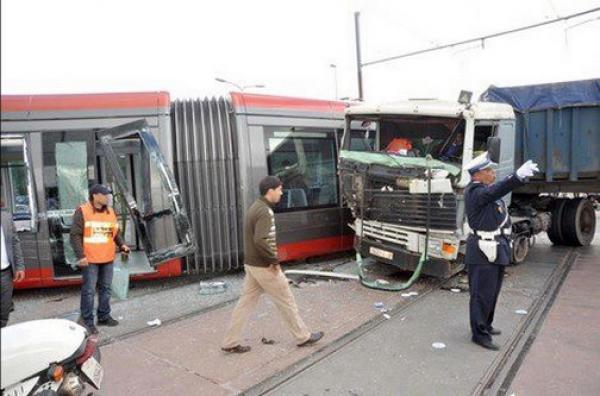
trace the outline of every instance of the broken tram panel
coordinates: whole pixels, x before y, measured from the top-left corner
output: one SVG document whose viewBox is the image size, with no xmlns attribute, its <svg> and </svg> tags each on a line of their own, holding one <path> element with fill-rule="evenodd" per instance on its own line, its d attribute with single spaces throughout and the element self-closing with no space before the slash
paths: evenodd
<svg viewBox="0 0 600 396">
<path fill-rule="evenodd" d="M 173 175 L 165 161 L 161 153 L 156 140 L 149 131 L 146 121 L 141 120 L 99 133 L 99 140 L 113 174 L 115 183 L 120 191 L 124 195 L 127 206 L 151 265 L 155 266 L 167 260 L 186 256 L 195 252 L 195 245 L 190 224 L 181 201 L 181 197 Z M 141 208 L 137 203 L 127 185 L 127 180 L 119 164 L 118 158 L 113 149 L 113 144 L 117 145 L 125 141 L 136 142 L 142 153 L 142 172 L 150 182 L 151 193 L 144 193 Z M 170 231 L 177 238 L 161 245 L 157 234 L 163 234 Z"/>
</svg>

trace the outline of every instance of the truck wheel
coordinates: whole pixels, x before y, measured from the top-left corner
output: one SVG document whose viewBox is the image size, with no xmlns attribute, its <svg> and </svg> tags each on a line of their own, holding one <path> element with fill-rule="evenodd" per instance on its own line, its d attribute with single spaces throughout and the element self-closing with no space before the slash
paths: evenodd
<svg viewBox="0 0 600 396">
<path fill-rule="evenodd" d="M 554 245 L 562 245 L 566 243 L 563 238 L 562 229 L 563 229 L 562 225 L 563 221 L 562 221 L 564 209 L 569 199 L 560 198 L 553 201 L 551 209 L 551 223 L 549 228 L 547 232 L 549 238 Z"/>
<path fill-rule="evenodd" d="M 522 236 L 517 238 L 513 241 L 512 258 L 512 264 L 518 264 L 522 263 L 525 259 L 528 253 L 530 245 L 529 238 Z"/>
<path fill-rule="evenodd" d="M 593 205 L 588 199 L 578 198 L 577 199 L 569 200 L 565 206 L 562 218 L 562 235 L 566 244 L 574 246 L 585 246 L 589 245 L 594 237 L 596 224 L 595 211 Z"/>
</svg>

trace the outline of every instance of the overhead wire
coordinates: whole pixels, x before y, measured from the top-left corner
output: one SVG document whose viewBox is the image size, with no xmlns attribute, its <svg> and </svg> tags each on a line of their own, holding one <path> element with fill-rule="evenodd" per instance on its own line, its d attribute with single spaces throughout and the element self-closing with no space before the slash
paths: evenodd
<svg viewBox="0 0 600 396">
<path fill-rule="evenodd" d="M 421 50 L 413 51 L 395 56 L 388 57 L 363 63 L 359 66 L 364 67 L 391 61 L 418 55 L 426 53 L 454 47 L 475 42 L 481 42 L 484 46 L 485 41 L 494 38 L 529 30 L 567 20 L 600 11 L 600 7 L 592 9 L 542 22 L 517 28 L 477 37 L 448 44 L 433 47 Z"/>
</svg>

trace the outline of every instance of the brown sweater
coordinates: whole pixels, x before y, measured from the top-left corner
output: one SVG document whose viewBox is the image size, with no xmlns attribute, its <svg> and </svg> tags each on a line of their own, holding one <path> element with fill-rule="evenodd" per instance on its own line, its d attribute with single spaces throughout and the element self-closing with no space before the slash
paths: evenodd
<svg viewBox="0 0 600 396">
<path fill-rule="evenodd" d="M 274 214 L 270 203 L 263 197 L 259 197 L 249 209 L 244 220 L 244 263 L 247 265 L 261 267 L 269 267 L 270 265 L 278 263 L 277 252 L 275 223 Z"/>
</svg>

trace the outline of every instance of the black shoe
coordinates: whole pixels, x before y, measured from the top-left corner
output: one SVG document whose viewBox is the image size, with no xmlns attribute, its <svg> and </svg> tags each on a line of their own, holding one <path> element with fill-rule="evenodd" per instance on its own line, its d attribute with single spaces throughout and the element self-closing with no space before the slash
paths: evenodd
<svg viewBox="0 0 600 396">
<path fill-rule="evenodd" d="M 492 340 L 482 340 L 472 339 L 473 342 L 483 347 L 484 348 L 495 351 L 497 351 L 500 349 L 499 346 L 492 342 Z"/>
<path fill-rule="evenodd" d="M 489 334 L 494 335 L 500 335 L 502 333 L 501 330 L 493 328 L 491 328 L 488 330 Z"/>
<path fill-rule="evenodd" d="M 119 322 L 110 316 L 105 319 L 101 320 L 98 320 L 98 325 L 101 326 L 106 326 L 113 327 L 119 325 Z"/>
<path fill-rule="evenodd" d="M 237 345 L 237 346 L 229 348 L 222 348 L 221 347 L 222 351 L 229 353 L 245 353 L 250 351 L 252 347 L 248 346 Z"/>
<path fill-rule="evenodd" d="M 324 332 L 320 331 L 312 333 L 311 332 L 310 338 L 306 341 L 302 343 L 297 345 L 299 347 L 307 346 L 315 343 L 321 339 L 324 335 Z"/>
<path fill-rule="evenodd" d="M 91 335 L 95 335 L 99 334 L 99 331 L 95 325 L 89 325 L 91 326 L 85 325 L 84 326 L 89 334 Z"/>
</svg>

